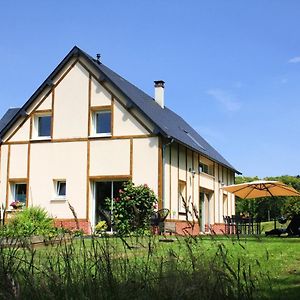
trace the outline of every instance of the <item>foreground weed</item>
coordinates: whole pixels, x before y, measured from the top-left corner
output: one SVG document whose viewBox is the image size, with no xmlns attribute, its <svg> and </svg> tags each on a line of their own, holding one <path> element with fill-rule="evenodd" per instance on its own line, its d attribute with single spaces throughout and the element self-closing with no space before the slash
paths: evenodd
<svg viewBox="0 0 300 300">
<path fill-rule="evenodd" d="M 212 250 L 205 247 L 203 239 L 189 236 L 177 238 L 172 244 L 160 243 L 158 238 L 154 236 L 138 237 L 106 237 L 76 238 L 62 237 L 58 244 L 36 250 L 22 247 L 20 243 L 13 244 L 6 248 L 0 247 L 0 298 L 5 299 L 131 299 L 148 299 L 157 297 L 161 299 L 257 299 L 258 284 L 265 279 L 263 272 L 253 272 L 253 268 L 242 255 L 237 258 L 232 256 L 223 243 L 212 237 L 211 243 L 215 245 Z M 241 248 L 237 242 L 236 246 Z"/>
</svg>

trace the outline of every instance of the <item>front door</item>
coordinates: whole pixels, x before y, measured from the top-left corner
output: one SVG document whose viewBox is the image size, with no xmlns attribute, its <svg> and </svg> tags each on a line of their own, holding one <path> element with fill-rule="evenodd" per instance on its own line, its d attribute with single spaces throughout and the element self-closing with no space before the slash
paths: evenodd
<svg viewBox="0 0 300 300">
<path fill-rule="evenodd" d="M 114 198 L 119 197 L 119 190 L 122 188 L 124 181 L 100 181 L 94 183 L 94 188 L 95 210 L 95 226 L 101 219 L 107 222 L 109 232 L 113 230 L 113 212 Z"/>
<path fill-rule="evenodd" d="M 199 208 L 200 228 L 201 232 L 205 232 L 205 224 L 210 224 L 210 201 L 211 195 L 210 193 L 203 190 L 200 193 L 200 195 L 199 200 L 200 198 Z"/>
</svg>

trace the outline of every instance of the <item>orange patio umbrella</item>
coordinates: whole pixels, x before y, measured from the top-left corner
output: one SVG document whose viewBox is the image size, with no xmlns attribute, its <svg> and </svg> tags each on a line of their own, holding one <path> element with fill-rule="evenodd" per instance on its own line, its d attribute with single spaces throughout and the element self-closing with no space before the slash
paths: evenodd
<svg viewBox="0 0 300 300">
<path fill-rule="evenodd" d="M 239 184 L 231 185 L 223 187 L 223 190 L 230 192 L 241 198 L 246 199 L 265 197 L 286 196 L 300 196 L 300 193 L 293 188 L 281 182 L 277 181 L 268 181 L 260 180 L 258 181 L 248 182 Z"/>
</svg>

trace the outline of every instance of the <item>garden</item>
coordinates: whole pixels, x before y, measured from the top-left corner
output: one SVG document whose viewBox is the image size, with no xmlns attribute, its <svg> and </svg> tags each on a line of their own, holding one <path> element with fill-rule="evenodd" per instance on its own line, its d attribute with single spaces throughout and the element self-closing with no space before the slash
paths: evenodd
<svg viewBox="0 0 300 300">
<path fill-rule="evenodd" d="M 215 236 L 195 237 L 189 236 L 172 238 L 172 243 L 163 241 L 165 238 L 169 242 L 169 237 L 158 236 L 98 237 L 73 237 L 68 236 L 59 238 L 61 242 L 35 248 L 23 241 L 22 246 L 16 241 L 5 247 L 0 247 L 0 299 L 147 299 L 151 298 L 168 299 L 284 299 L 298 299 L 300 288 L 299 282 L 300 276 L 299 242 L 296 238 L 226 237 Z"/>
<path fill-rule="evenodd" d="M 42 208 L 36 207 L 25 208 L 2 225 L 0 232 L 0 299 L 173 299 L 298 299 L 300 292 L 300 275 L 299 238 L 282 237 L 246 236 L 189 235 L 175 236 L 153 235 L 149 229 L 149 219 L 156 206 L 156 198 L 148 186 L 135 186 L 131 182 L 121 190 L 119 199 L 113 199 L 116 235 L 107 235 L 105 231 L 107 224 L 101 220 L 93 235 L 85 236 L 78 230 L 70 231 L 54 227 L 52 220 Z M 32 243 L 33 237 L 40 237 L 45 242 L 37 244 Z M 107 205 L 113 204 L 108 198 Z"/>
</svg>

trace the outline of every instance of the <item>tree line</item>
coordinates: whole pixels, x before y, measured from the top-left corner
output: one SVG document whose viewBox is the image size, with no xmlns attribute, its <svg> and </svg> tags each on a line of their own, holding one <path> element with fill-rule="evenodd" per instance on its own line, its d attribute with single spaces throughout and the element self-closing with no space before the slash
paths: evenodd
<svg viewBox="0 0 300 300">
<path fill-rule="evenodd" d="M 236 214 L 246 214 L 252 216 L 261 220 L 262 221 L 266 221 L 283 216 L 289 218 L 295 214 L 300 214 L 300 197 L 293 197 L 289 196 L 281 197 L 283 196 L 274 198 L 270 197 L 266 197 L 254 199 L 242 199 L 236 196 Z M 264 178 L 264 180 L 280 181 L 294 188 L 298 191 L 300 191 L 300 176 L 295 176 L 283 175 L 285 176 L 269 177 Z M 259 177 L 251 177 L 237 176 L 235 179 L 236 184 L 259 180 Z"/>
</svg>

